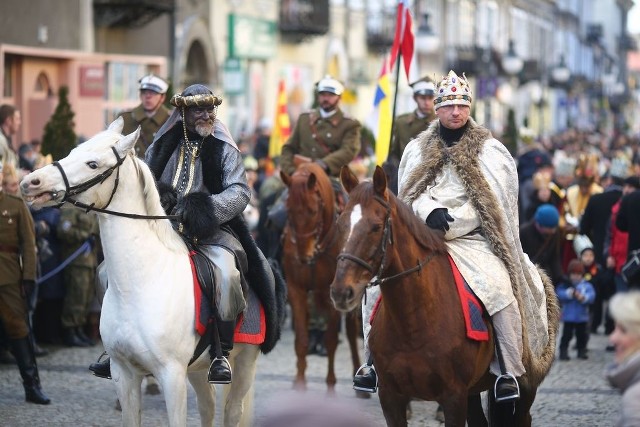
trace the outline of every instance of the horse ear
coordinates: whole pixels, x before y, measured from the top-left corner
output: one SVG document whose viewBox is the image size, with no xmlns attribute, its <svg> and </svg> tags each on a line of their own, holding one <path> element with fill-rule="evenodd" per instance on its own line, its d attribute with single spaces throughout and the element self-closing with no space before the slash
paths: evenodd
<svg viewBox="0 0 640 427">
<path fill-rule="evenodd" d="M 313 173 L 311 173 L 307 181 L 307 187 L 310 191 L 311 190 L 315 187 L 317 180 L 317 178 L 315 174 Z"/>
<path fill-rule="evenodd" d="M 359 184 L 358 178 L 354 175 L 350 168 L 346 165 L 341 168 L 340 175 L 340 179 L 344 188 L 348 193 Z"/>
<path fill-rule="evenodd" d="M 117 143 L 118 151 L 123 155 L 132 149 L 139 137 L 141 129 L 139 125 L 136 130 L 128 135 L 122 137 Z"/>
<path fill-rule="evenodd" d="M 376 193 L 381 196 L 386 197 L 385 191 L 387 190 L 387 179 L 386 174 L 380 166 L 376 166 L 374 173 L 373 178 L 374 189 Z"/>
<path fill-rule="evenodd" d="M 280 176 L 284 184 L 288 187 L 290 187 L 291 183 L 291 177 L 285 172 L 281 170 L 280 172 Z"/>
<path fill-rule="evenodd" d="M 124 120 L 122 116 L 120 116 L 109 125 L 107 130 L 121 134 L 123 129 L 124 124 Z"/>
</svg>

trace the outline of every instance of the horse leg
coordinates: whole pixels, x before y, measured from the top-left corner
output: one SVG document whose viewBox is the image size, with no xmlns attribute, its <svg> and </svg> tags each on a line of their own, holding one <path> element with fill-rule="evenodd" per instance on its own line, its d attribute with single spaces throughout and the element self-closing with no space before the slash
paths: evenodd
<svg viewBox="0 0 640 427">
<path fill-rule="evenodd" d="M 111 372 L 116 388 L 117 395 L 122 409 L 122 421 L 124 426 L 131 427 L 141 425 L 141 386 L 143 376 L 132 372 L 120 365 L 112 357 L 111 362 Z"/>
<path fill-rule="evenodd" d="M 207 381 L 207 373 L 203 370 L 196 371 L 188 371 L 187 375 L 196 395 L 198 410 L 200 417 L 202 427 L 211 427 L 214 425 L 215 413 L 215 407 L 216 401 L 215 397 L 216 393 L 215 387 Z"/>
<path fill-rule="evenodd" d="M 328 394 L 335 395 L 335 385 L 337 381 L 335 373 L 335 357 L 338 341 L 338 327 L 341 317 L 340 313 L 334 310 L 329 310 L 329 315 L 327 329 L 324 338 L 327 351 L 328 367 L 326 382 L 328 389 Z"/>
<path fill-rule="evenodd" d="M 158 379 L 165 394 L 165 401 L 169 419 L 169 426 L 172 427 L 182 426 L 186 424 L 187 404 L 187 383 L 186 379 L 187 375 L 186 369 L 186 365 L 179 364 L 177 361 L 169 361 L 161 371 L 154 372 L 154 376 Z M 198 378 L 194 381 L 198 382 Z"/>
<path fill-rule="evenodd" d="M 359 352 L 357 339 L 358 335 L 361 330 L 361 326 L 357 312 L 357 310 L 353 310 L 345 315 L 345 328 L 350 350 L 353 368 L 353 376 L 361 365 L 361 362 L 359 356 Z M 367 393 L 367 397 L 371 395 Z"/>
<path fill-rule="evenodd" d="M 466 422 L 467 415 L 468 401 L 467 390 L 456 392 L 454 389 L 447 392 L 449 398 L 440 402 L 445 416 L 445 427 L 464 427 Z"/>
<path fill-rule="evenodd" d="M 294 383 L 294 388 L 305 391 L 306 387 L 305 373 L 307 364 L 306 359 L 308 348 L 308 315 L 306 290 L 300 290 L 293 286 L 289 286 L 289 299 L 292 309 L 292 318 L 294 327 L 295 337 L 294 345 L 297 358 L 297 371 Z"/>
<path fill-rule="evenodd" d="M 467 413 L 467 425 L 470 427 L 488 427 L 488 423 L 486 418 L 482 407 L 481 394 L 477 393 L 478 394 L 470 394 L 467 400 L 468 404 Z"/>
<path fill-rule="evenodd" d="M 516 409 L 515 416 L 516 422 L 518 426 L 530 427 L 532 424 L 532 418 L 530 412 L 530 410 L 534 402 L 537 392 L 537 388 L 528 387 L 524 381 L 521 381 L 520 386 L 521 395 L 520 399 L 516 403 Z"/>
<path fill-rule="evenodd" d="M 389 388 L 381 387 L 379 389 L 379 397 L 386 423 L 388 427 L 406 427 L 408 422 L 407 417 L 407 408 L 411 398 L 389 391 Z"/>
<path fill-rule="evenodd" d="M 247 344 L 236 344 L 231 353 L 231 362 L 234 374 L 234 380 L 230 385 L 226 385 L 224 389 L 224 399 L 225 404 L 224 413 L 224 427 L 246 426 L 248 427 L 252 425 L 252 415 L 250 405 L 244 405 L 252 402 L 253 387 L 258 356 L 259 354 L 259 346 Z"/>
</svg>

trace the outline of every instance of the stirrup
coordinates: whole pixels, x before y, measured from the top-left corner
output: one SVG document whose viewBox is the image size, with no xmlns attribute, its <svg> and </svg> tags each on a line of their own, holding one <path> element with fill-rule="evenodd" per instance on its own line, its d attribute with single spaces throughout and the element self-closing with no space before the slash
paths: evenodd
<svg viewBox="0 0 640 427">
<path fill-rule="evenodd" d="M 230 375 L 231 378 L 233 378 L 233 374 L 231 366 L 228 360 L 225 356 L 220 356 L 222 357 L 216 357 L 211 361 L 208 372 L 209 374 L 213 365 L 216 361 L 223 361 L 227 368 L 228 368 Z M 209 382 L 211 384 L 229 384 L 233 381 L 231 380 L 227 381 L 223 381 Z"/>
<path fill-rule="evenodd" d="M 353 388 L 354 390 L 361 391 L 369 393 L 376 393 L 378 386 L 378 377 L 374 365 L 369 365 L 365 363 L 358 369 L 354 375 Z M 356 384 L 355 378 L 358 376 L 364 377 L 366 374 L 360 376 L 360 372 L 367 368 L 372 372 L 375 379 L 375 385 L 371 387 L 364 386 Z"/>
<path fill-rule="evenodd" d="M 516 378 L 513 374 L 509 373 L 505 373 L 497 377 L 494 386 L 494 398 L 496 403 L 505 402 L 514 402 L 520 398 L 520 392 L 519 385 Z M 515 384 L 515 389 L 514 391 L 503 396 L 498 397 L 497 393 L 498 385 L 502 380 L 513 380 L 508 382 Z"/>
</svg>

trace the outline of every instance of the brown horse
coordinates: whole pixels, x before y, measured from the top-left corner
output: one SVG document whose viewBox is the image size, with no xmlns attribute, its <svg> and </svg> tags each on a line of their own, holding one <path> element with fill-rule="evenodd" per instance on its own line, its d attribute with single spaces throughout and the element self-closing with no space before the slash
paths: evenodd
<svg viewBox="0 0 640 427">
<path fill-rule="evenodd" d="M 338 331 L 341 315 L 332 305 L 329 293 L 329 287 L 336 270 L 336 257 L 340 250 L 340 244 L 335 224 L 337 216 L 334 192 L 329 178 L 321 167 L 314 163 L 303 163 L 291 176 L 281 171 L 281 178 L 288 188 L 289 194 L 286 203 L 288 221 L 283 234 L 282 266 L 287 284 L 289 301 L 291 305 L 295 336 L 295 348 L 297 359 L 297 372 L 294 384 L 296 388 L 306 389 L 305 369 L 308 344 L 308 322 L 309 318 L 308 295 L 312 291 L 317 311 L 328 316 L 328 323 L 324 337 L 328 360 L 328 371 L 326 380 L 330 393 L 334 390 L 336 379 L 334 368 L 334 361 L 338 340 Z M 355 310 L 346 315 L 346 330 L 349 343 L 354 371 L 360 366 L 357 337 L 361 326 Z M 358 393 L 362 398 L 369 396 Z"/>
<path fill-rule="evenodd" d="M 489 341 L 473 341 L 466 338 L 463 314 L 442 234 L 429 228 L 387 189 L 387 181 L 383 170 L 377 167 L 372 182 L 358 183 L 357 178 L 345 168 L 341 173 L 341 180 L 350 198 L 338 221 L 338 230 L 347 235 L 343 251 L 338 257 L 337 271 L 331 287 L 331 296 L 338 310 L 351 310 L 359 303 L 367 286 L 380 286 L 382 298 L 374 318 L 369 341 L 379 378 L 379 396 L 386 421 L 389 426 L 407 426 L 406 409 L 411 399 L 437 401 L 443 408 L 446 426 L 464 426 L 466 418 L 470 425 L 487 425 L 480 403 L 479 392 L 492 389 L 496 377 L 489 372 L 489 365 L 494 355 L 494 334 L 486 312 L 483 318 L 490 333 Z M 527 374 L 519 378 L 521 397 L 517 402 L 511 425 L 531 426 L 530 408 L 533 403 L 537 388 L 548 371 L 530 369 L 526 359 Z M 557 326 L 557 308 L 554 292 L 545 285 L 549 314 L 549 335 L 555 349 L 555 334 Z M 506 405 L 490 402 L 491 409 L 497 411 Z"/>
</svg>

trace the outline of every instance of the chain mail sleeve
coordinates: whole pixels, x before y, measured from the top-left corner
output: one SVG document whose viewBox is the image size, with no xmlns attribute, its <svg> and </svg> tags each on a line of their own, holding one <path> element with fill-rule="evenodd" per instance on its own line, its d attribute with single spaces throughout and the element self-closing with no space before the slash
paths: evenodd
<svg viewBox="0 0 640 427">
<path fill-rule="evenodd" d="M 243 165 L 241 153 L 234 147 L 229 144 L 224 144 L 221 161 L 222 169 L 222 175 L 221 179 L 223 190 L 221 193 L 212 196 L 216 217 L 221 224 L 226 222 L 243 212 L 249 202 L 251 195 L 251 191 L 247 183 L 245 170 Z"/>
</svg>

